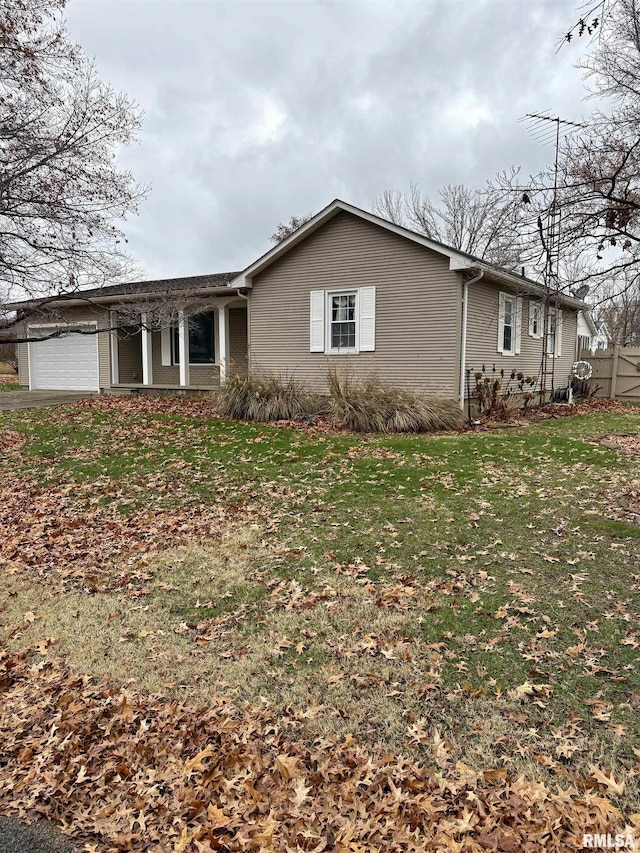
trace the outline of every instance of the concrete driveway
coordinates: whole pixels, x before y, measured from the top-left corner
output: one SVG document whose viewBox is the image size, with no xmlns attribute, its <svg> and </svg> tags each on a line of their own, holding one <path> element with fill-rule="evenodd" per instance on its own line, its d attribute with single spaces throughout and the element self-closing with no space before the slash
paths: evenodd
<svg viewBox="0 0 640 853">
<path fill-rule="evenodd" d="M 54 391 L 46 391 L 34 391 L 0 392 L 0 412 L 48 406 L 62 405 L 71 403 L 87 397 L 93 396 L 92 392 Z"/>
</svg>

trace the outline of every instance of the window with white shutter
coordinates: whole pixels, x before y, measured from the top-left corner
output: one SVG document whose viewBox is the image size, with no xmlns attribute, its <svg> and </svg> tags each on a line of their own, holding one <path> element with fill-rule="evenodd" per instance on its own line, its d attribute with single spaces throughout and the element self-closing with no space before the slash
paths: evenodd
<svg viewBox="0 0 640 853">
<path fill-rule="evenodd" d="M 376 288 L 372 286 L 338 291 L 312 291 L 310 295 L 310 351 L 331 354 L 344 354 L 375 351 L 376 299 Z"/>
</svg>

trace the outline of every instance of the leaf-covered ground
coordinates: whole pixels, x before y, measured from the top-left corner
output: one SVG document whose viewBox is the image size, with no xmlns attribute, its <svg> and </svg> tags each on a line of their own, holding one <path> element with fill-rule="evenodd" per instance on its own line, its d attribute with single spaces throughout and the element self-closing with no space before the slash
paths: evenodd
<svg viewBox="0 0 640 853">
<path fill-rule="evenodd" d="M 8 814 L 45 814 L 98 849 L 181 850 L 545 850 L 581 847 L 583 832 L 619 831 L 638 822 L 640 679 L 638 675 L 640 565 L 638 411 L 630 408 L 478 433 L 432 436 L 365 437 L 223 421 L 207 399 L 94 398 L 63 409 L 0 414 L 0 570 L 0 691 L 0 809 Z"/>
</svg>

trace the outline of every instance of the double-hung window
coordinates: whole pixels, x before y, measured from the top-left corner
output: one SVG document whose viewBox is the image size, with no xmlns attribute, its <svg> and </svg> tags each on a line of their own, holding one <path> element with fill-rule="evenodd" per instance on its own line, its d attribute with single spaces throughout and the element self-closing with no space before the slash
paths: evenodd
<svg viewBox="0 0 640 853">
<path fill-rule="evenodd" d="M 499 298 L 498 335 L 497 346 L 498 352 L 504 355 L 514 355 L 520 353 L 520 336 L 522 301 L 519 297 L 507 292 L 500 292 Z"/>
<path fill-rule="evenodd" d="M 515 332 L 515 298 L 505 298 L 504 305 L 504 317 L 502 329 L 502 338 L 503 352 L 510 353 L 514 352 Z"/>
<path fill-rule="evenodd" d="M 547 348 L 547 354 L 552 356 L 555 355 L 556 327 L 556 317 L 552 312 L 548 319 Z"/>
<path fill-rule="evenodd" d="M 357 302 L 357 295 L 355 291 L 348 293 L 329 293 L 329 321 L 330 325 L 329 334 L 331 350 L 356 350 Z"/>
<path fill-rule="evenodd" d="M 310 352 L 323 353 L 327 355 L 356 354 L 376 351 L 375 337 L 376 287 L 372 285 L 357 288 L 325 290 L 314 290 L 310 292 Z"/>
<path fill-rule="evenodd" d="M 562 354 L 562 310 L 558 308 L 550 307 L 547 320 L 546 341 L 545 349 L 547 356 L 554 357 L 560 357 Z"/>
<path fill-rule="evenodd" d="M 544 317 L 543 306 L 539 303 L 530 300 L 529 305 L 529 335 L 534 338 L 538 339 L 542 337 L 543 331 L 542 329 Z"/>
</svg>

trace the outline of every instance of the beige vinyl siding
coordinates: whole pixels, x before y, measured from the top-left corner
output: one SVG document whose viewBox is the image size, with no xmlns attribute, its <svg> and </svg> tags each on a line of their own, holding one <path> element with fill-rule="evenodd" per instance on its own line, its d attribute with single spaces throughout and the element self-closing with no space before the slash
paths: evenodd
<svg viewBox="0 0 640 853">
<path fill-rule="evenodd" d="M 376 374 L 384 380 L 411 389 L 457 397 L 458 388 L 461 287 L 459 274 L 449 271 L 449 259 L 346 212 L 341 212 L 254 278 L 250 299 L 249 350 L 251 367 L 290 374 L 311 387 L 323 391 L 328 367 L 331 363 L 360 375 Z M 338 290 L 376 286 L 375 352 L 334 356 L 310 352 L 310 292 L 316 290 Z"/>
<path fill-rule="evenodd" d="M 229 347 L 230 367 L 233 372 L 242 372 L 246 371 L 248 364 L 248 349 L 247 310 L 245 306 L 239 307 L 229 308 Z"/>
<path fill-rule="evenodd" d="M 141 334 L 139 328 L 135 326 L 125 327 L 118 330 L 118 376 L 119 383 L 138 383 L 142 382 L 142 365 Z"/>
<path fill-rule="evenodd" d="M 543 350 L 543 339 L 529 336 L 529 314 L 531 298 L 525 294 L 518 294 L 522 301 L 520 354 L 504 355 L 497 351 L 499 292 L 508 292 L 505 288 L 483 281 L 469 287 L 466 364 L 472 371 L 481 371 L 483 364 L 490 372 L 495 364 L 497 369 L 514 370 L 530 376 L 539 376 Z M 564 306 L 562 310 L 562 335 L 561 356 L 554 359 L 554 387 L 566 386 L 575 358 L 577 335 L 577 311 Z"/>
<path fill-rule="evenodd" d="M 98 329 L 108 329 L 110 320 L 108 310 L 98 306 L 83 306 L 64 308 L 64 315 L 54 316 L 50 313 L 32 314 L 24 322 L 20 332 L 26 334 L 29 326 L 36 326 L 40 323 L 53 323 L 60 322 L 60 324 L 79 322 L 97 322 Z M 110 388 L 110 332 L 97 333 L 98 358 L 99 366 L 99 384 L 101 390 Z M 19 379 L 21 386 L 28 387 L 29 383 L 28 350 L 28 344 L 21 344 L 18 348 L 19 370 Z"/>
<path fill-rule="evenodd" d="M 178 365 L 163 366 L 161 362 L 161 331 L 152 332 L 152 377 L 154 385 L 165 385 L 177 388 L 180 386 L 180 371 Z M 213 364 L 197 365 L 191 364 L 189 368 L 190 378 L 189 385 L 194 387 L 215 386 L 219 385 L 219 367 Z M 216 322 L 215 334 L 217 334 L 217 324 Z"/>
<path fill-rule="evenodd" d="M 18 371 L 18 380 L 21 388 L 29 389 L 28 343 L 21 343 L 17 345 Z M 17 337 L 26 337 L 27 331 L 26 323 L 22 322 L 16 325 L 16 333 Z"/>
</svg>

